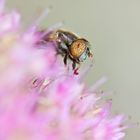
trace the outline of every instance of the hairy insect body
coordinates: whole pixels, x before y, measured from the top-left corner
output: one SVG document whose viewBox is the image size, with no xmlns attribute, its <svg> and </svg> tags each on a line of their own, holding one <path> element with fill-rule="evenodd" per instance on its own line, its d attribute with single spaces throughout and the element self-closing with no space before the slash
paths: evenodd
<svg viewBox="0 0 140 140">
<path fill-rule="evenodd" d="M 44 42 L 44 43 L 50 41 L 54 42 L 56 45 L 57 53 L 62 55 L 64 58 L 63 60 L 65 65 L 67 65 L 67 59 L 69 59 L 72 61 L 72 65 L 73 71 L 74 69 L 76 74 L 79 68 L 80 67 L 80 63 L 84 61 L 87 57 L 92 57 L 92 54 L 89 47 L 89 43 L 86 39 L 78 37 L 78 36 L 71 32 L 66 31 L 62 30 L 57 30 L 55 31 L 51 31 L 50 33 L 40 39 Z M 76 64 L 78 64 L 79 66 L 78 68 L 76 68 Z"/>
</svg>

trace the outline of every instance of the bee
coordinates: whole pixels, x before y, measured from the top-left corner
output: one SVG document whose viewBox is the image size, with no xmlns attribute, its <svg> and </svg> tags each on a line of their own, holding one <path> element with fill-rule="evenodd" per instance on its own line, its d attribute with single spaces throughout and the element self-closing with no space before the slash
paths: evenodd
<svg viewBox="0 0 140 140">
<path fill-rule="evenodd" d="M 59 29 L 58 30 L 52 31 L 45 35 L 39 40 L 44 43 L 52 41 L 56 44 L 56 47 L 57 53 L 63 56 L 63 61 L 65 65 L 67 65 L 67 61 L 69 58 L 72 62 L 72 67 L 74 71 L 74 74 L 78 74 L 78 70 L 80 67 L 80 63 L 84 61 L 87 57 L 91 57 L 90 58 L 94 55 L 91 52 L 89 45 L 90 47 L 90 45 L 88 41 L 84 38 L 79 37 L 75 34 L 71 32 Z M 78 67 L 75 66 L 79 65 L 78 66 Z M 43 34 L 43 31 L 42 32 Z"/>
</svg>

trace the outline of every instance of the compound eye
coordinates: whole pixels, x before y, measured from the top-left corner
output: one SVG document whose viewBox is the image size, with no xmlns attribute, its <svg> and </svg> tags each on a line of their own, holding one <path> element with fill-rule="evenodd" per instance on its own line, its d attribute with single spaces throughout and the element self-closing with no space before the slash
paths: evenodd
<svg viewBox="0 0 140 140">
<path fill-rule="evenodd" d="M 82 54 L 81 55 L 79 58 L 80 62 L 82 62 L 87 58 L 87 54 L 86 51 Z"/>
<path fill-rule="evenodd" d="M 86 45 L 84 40 L 80 39 L 79 39 L 75 41 L 71 44 L 70 48 L 70 52 L 72 56 L 72 57 L 77 58 L 79 58 L 86 50 Z"/>
</svg>

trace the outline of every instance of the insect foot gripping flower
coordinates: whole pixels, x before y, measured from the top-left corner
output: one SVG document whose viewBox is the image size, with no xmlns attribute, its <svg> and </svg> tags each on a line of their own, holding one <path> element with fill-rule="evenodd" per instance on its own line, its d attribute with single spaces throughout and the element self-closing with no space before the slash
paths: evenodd
<svg viewBox="0 0 140 140">
<path fill-rule="evenodd" d="M 81 82 L 81 78 L 77 78 L 73 73 L 68 72 L 67 68 L 63 64 L 56 55 L 55 45 L 50 42 L 45 43 L 45 46 L 36 47 L 36 43 L 39 38 L 34 27 L 23 33 L 19 30 L 20 24 L 20 15 L 16 12 L 5 13 L 3 10 L 4 1 L 0 0 L 0 19 L 1 23 L 0 30 L 0 129 L 1 127 L 0 136 L 0 140 L 118 140 L 122 139 L 125 135 L 123 131 L 126 128 L 123 124 L 123 116 L 119 115 L 114 117 L 110 115 L 111 101 L 104 104 L 99 103 L 100 98 L 100 94 L 96 94 L 96 89 L 102 81 L 102 80 L 95 84 L 94 88 L 87 89 L 84 83 Z"/>
</svg>

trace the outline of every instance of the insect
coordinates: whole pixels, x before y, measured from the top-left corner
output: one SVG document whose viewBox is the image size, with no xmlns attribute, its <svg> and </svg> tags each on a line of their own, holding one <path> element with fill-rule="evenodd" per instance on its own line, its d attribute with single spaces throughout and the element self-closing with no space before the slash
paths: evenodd
<svg viewBox="0 0 140 140">
<path fill-rule="evenodd" d="M 64 64 L 67 65 L 67 59 L 70 59 L 72 62 L 72 67 L 74 71 L 74 74 L 78 74 L 78 70 L 80 67 L 80 63 L 84 61 L 87 57 L 91 57 L 94 55 L 91 52 L 89 45 L 89 43 L 86 39 L 78 37 L 77 35 L 71 32 L 59 29 L 58 30 L 52 31 L 46 35 L 41 38 L 41 41 L 45 43 L 46 42 L 51 41 L 55 43 L 57 47 L 56 46 L 57 52 L 57 53 L 62 55 L 63 57 Z M 78 67 L 75 66 L 79 65 L 78 66 Z"/>
</svg>

